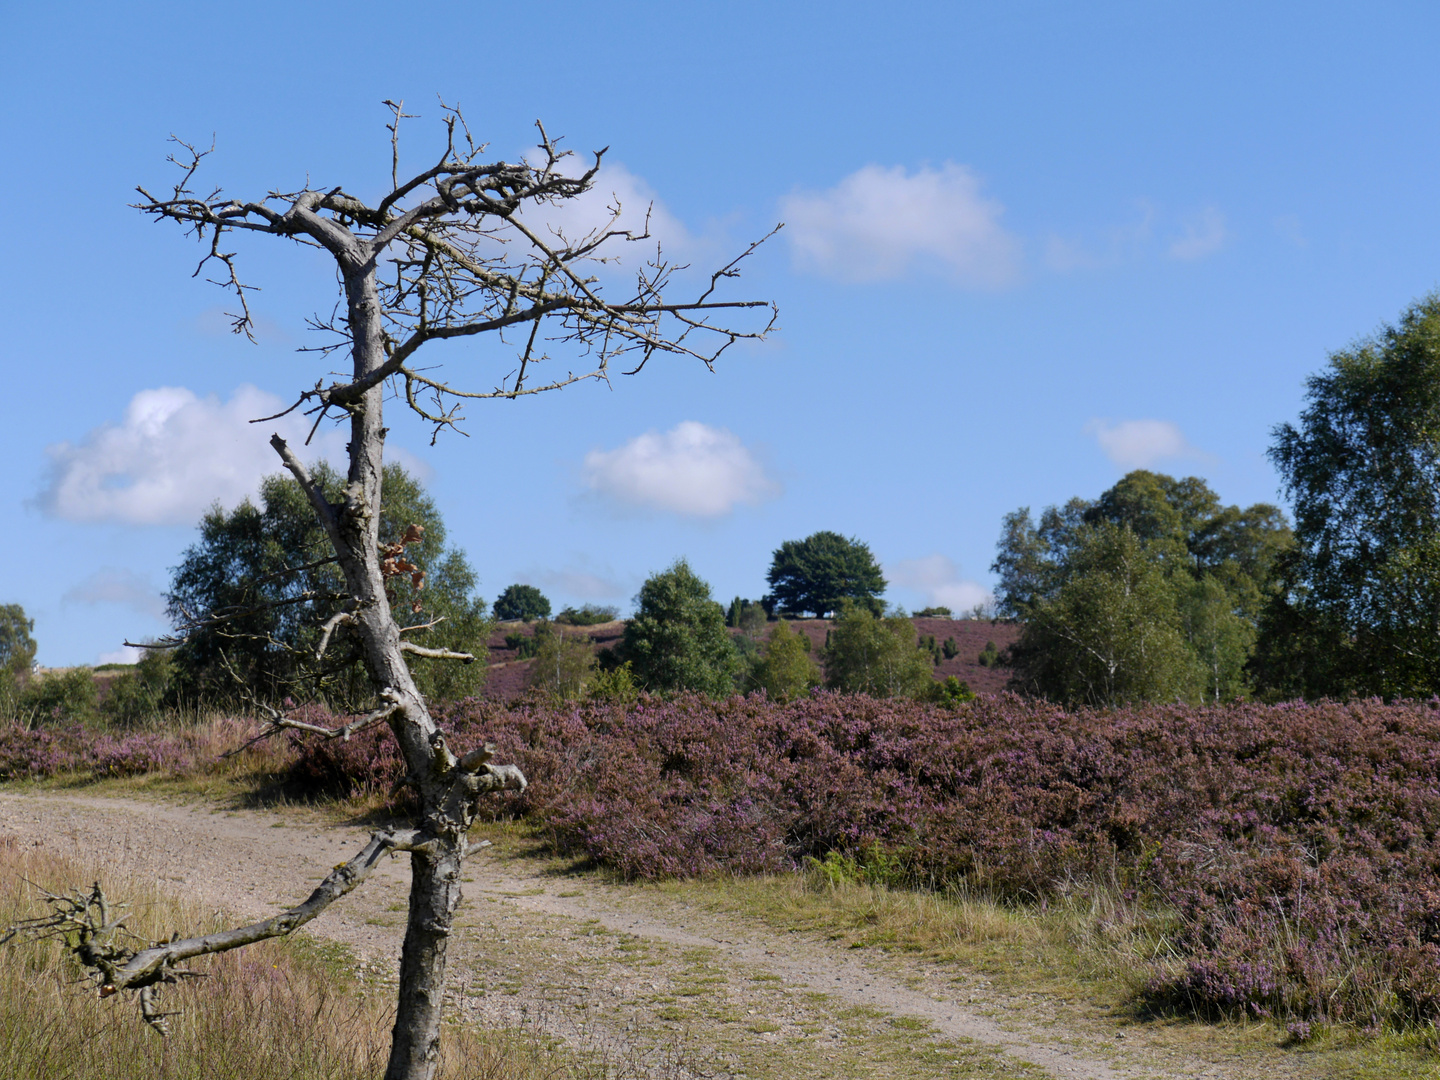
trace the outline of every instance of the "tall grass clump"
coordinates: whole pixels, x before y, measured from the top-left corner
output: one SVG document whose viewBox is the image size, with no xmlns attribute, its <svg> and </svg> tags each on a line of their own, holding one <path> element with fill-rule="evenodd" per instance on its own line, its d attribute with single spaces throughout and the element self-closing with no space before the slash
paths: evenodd
<svg viewBox="0 0 1440 1080">
<path fill-rule="evenodd" d="M 103 1000 L 57 941 L 15 939 L 0 949 L 0 1076 L 15 1080 L 130 1080 L 141 1075 L 163 1080 L 372 1080 L 384 1071 L 394 1019 L 393 988 L 363 986 L 351 965 L 301 943 L 271 940 L 192 963 L 205 976 L 168 989 L 161 1003 L 170 1011 L 168 1037 L 162 1037 L 141 1022 L 133 995 L 122 994 Z M 127 899 L 131 913 L 126 925 L 140 938 L 157 941 L 176 929 L 192 932 L 234 924 L 219 912 L 207 911 L 108 866 L 80 863 L 0 835 L 0 930 L 44 911 L 38 883 L 57 893 L 100 877 L 112 897 Z M 608 1080 L 637 1075 L 632 1063 L 614 1054 L 564 1055 L 527 1032 L 477 1032 L 452 1026 L 442 1044 L 441 1080 Z"/>
<path fill-rule="evenodd" d="M 169 1019 L 171 1035 L 164 1039 L 141 1022 L 132 994 L 101 1000 L 58 941 L 15 941 L 0 949 L 0 1076 L 86 1080 L 125 1080 L 141 1073 L 178 1080 L 302 1077 L 323 1080 L 362 1080 L 383 1071 L 389 1027 L 383 1010 L 336 986 L 336 973 L 277 942 L 267 942 L 195 965 L 207 975 L 168 992 L 164 1005 L 180 1011 Z M 219 913 L 200 910 L 110 867 L 84 866 L 0 837 L 0 926 L 42 913 L 44 900 L 30 882 L 43 883 L 56 892 L 102 876 L 111 895 L 131 902 L 130 929 L 141 939 L 158 941 L 178 929 L 220 928 Z"/>
</svg>

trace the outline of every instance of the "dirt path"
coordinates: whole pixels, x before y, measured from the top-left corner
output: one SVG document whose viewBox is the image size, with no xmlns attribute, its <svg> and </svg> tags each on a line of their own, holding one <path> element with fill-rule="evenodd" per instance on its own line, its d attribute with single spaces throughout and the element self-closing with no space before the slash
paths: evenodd
<svg viewBox="0 0 1440 1080">
<path fill-rule="evenodd" d="M 1266 1054 L 1263 1063 L 1218 1051 L 1199 1059 L 1141 1028 L 1126 1029 L 1115 1022 L 1076 1023 L 1037 997 L 1007 997 L 976 976 L 838 948 L 809 934 L 782 934 L 669 900 L 654 889 L 608 885 L 589 876 L 552 876 L 529 861 L 480 853 L 468 867 L 466 900 L 453 941 L 449 1001 L 464 1018 L 489 1026 L 530 1028 L 649 1076 L 764 1077 L 1047 1077 L 1106 1080 L 1212 1077 L 1264 1080 L 1303 1075 L 1294 1057 Z M 363 844 L 369 829 L 327 824 L 304 816 L 80 796 L 0 792 L 0 832 L 154 875 L 161 884 L 241 917 L 261 917 L 300 900 L 333 865 Z M 359 977 L 384 983 L 394 979 L 410 873 L 404 857 L 387 860 L 365 885 L 310 924 L 310 933 L 348 945 L 360 962 Z"/>
</svg>

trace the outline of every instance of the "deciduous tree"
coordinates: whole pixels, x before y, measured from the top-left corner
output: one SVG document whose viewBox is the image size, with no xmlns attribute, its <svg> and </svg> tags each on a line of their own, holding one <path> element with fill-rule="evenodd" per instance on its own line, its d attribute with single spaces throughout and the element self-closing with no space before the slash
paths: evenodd
<svg viewBox="0 0 1440 1080">
<path fill-rule="evenodd" d="M 749 682 L 752 688 L 765 690 L 771 700 L 784 702 L 806 693 L 823 682 L 821 670 L 812 657 L 809 638 L 794 631 L 783 618 L 772 627 L 767 637 L 762 656 L 752 669 Z"/>
<path fill-rule="evenodd" d="M 494 603 L 493 609 L 496 619 L 509 621 L 514 620 L 531 621 L 548 618 L 551 613 L 551 603 L 536 586 L 516 583 L 506 587 Z"/>
<path fill-rule="evenodd" d="M 1035 523 L 1027 507 L 1005 517 L 994 570 L 999 576 L 997 608 L 1024 623 L 1022 635 L 1005 659 L 1015 668 L 1014 688 L 1071 703 L 1108 704 L 1149 699 L 1230 700 L 1248 692 L 1245 670 L 1264 603 L 1274 590 L 1280 562 L 1292 539 L 1285 517 L 1275 506 L 1226 507 L 1203 480 L 1136 470 L 1092 502 L 1075 497 L 1062 507 L 1048 507 Z"/>
<path fill-rule="evenodd" d="M 823 654 L 827 686 L 841 691 L 868 694 L 874 697 L 927 698 L 935 691 L 931 654 L 917 645 L 914 623 L 904 613 L 888 617 L 878 617 L 866 606 L 848 602 L 843 604 L 831 630 Z"/>
<path fill-rule="evenodd" d="M 695 574 L 685 559 L 679 559 L 668 569 L 647 579 L 636 598 L 636 613 L 626 626 L 619 652 L 620 659 L 630 662 L 636 682 L 645 690 L 658 693 L 689 691 L 721 697 L 734 692 L 736 677 L 741 668 L 740 656 L 725 626 L 724 609 L 711 596 L 709 584 Z"/>
<path fill-rule="evenodd" d="M 1284 588 L 1265 613 L 1255 669 L 1262 687 L 1273 696 L 1427 696 L 1440 691 L 1440 294 L 1433 294 L 1407 308 L 1397 323 L 1332 355 L 1327 369 L 1307 380 L 1307 403 L 1298 425 L 1280 424 L 1270 452 L 1295 511 L 1295 549 L 1283 568 Z"/>
<path fill-rule="evenodd" d="M 636 373 L 658 354 L 710 363 L 735 341 L 762 336 L 774 320 L 768 303 L 721 300 L 717 291 L 736 275 L 745 253 L 708 277 L 688 301 L 670 299 L 676 269 L 646 236 L 623 230 L 612 220 L 580 235 L 547 223 L 550 208 L 584 194 L 595 183 L 601 159 L 569 172 L 563 154 L 543 130 L 537 154 L 518 163 L 489 158 L 455 110 L 445 110 L 444 143 L 427 167 L 405 177 L 400 170 L 401 107 L 391 106 L 391 175 L 376 199 L 354 194 L 378 187 L 369 179 L 241 198 L 194 187 L 207 152 L 179 143 L 180 180 L 163 196 L 141 190 L 140 210 L 157 220 L 180 223 L 203 244 L 201 266 L 234 293 L 234 329 L 248 334 L 253 321 L 232 241 L 242 235 L 287 240 L 328 257 L 341 289 L 333 317 L 318 318 L 343 372 L 300 393 L 294 405 L 320 424 L 335 418 L 348 427 L 348 463 L 339 494 L 328 493 L 286 440 L 275 434 L 271 444 L 307 499 L 332 546 L 344 592 L 324 630 L 353 632 L 374 695 L 369 714 L 323 737 L 341 737 L 368 725 L 387 724 L 404 759 L 419 810 L 411 825 L 379 830 L 358 854 L 339 866 L 298 907 L 234 930 L 175 940 L 135 950 L 116 936 L 100 889 L 52 916 L 87 942 L 78 954 L 110 992 L 137 991 L 147 1020 L 164 1025 L 155 990 L 178 979 L 178 966 L 191 958 L 293 931 L 360 883 L 383 855 L 410 852 L 412 886 L 399 975 L 397 1014 L 386 1080 L 429 1080 L 435 1069 L 441 1032 L 447 946 L 461 894 L 461 863 L 469 849 L 467 833 L 485 793 L 525 783 L 517 768 L 496 764 L 484 748 L 457 755 L 430 713 L 408 661 L 460 655 L 414 642 L 396 617 L 391 592 L 411 579 L 409 548 L 420 536 L 410 528 L 388 545 L 381 537 L 387 396 L 395 395 L 437 435 L 461 424 L 463 402 L 534 394 L 610 376 L 613 367 Z M 493 343 L 472 357 L 494 357 L 504 344 L 513 346 L 513 358 L 473 390 L 420 362 L 421 349 L 445 341 L 451 360 L 467 359 L 456 346 L 483 336 Z M 589 269 L 625 245 L 644 262 L 616 300 Z M 738 329 L 721 315 L 754 308 L 758 322 Z M 301 728 L 301 722 L 275 709 L 269 731 Z"/>
<path fill-rule="evenodd" d="M 17 680 L 30 672 L 38 646 L 33 636 L 34 620 L 26 616 L 23 606 L 16 604 L 0 605 L 0 673 Z"/>
<path fill-rule="evenodd" d="M 765 600 L 781 612 L 800 615 L 810 611 L 816 618 L 824 618 L 847 601 L 879 614 L 884 608 L 879 598 L 886 588 L 886 582 L 869 547 L 855 538 L 847 539 L 834 531 L 820 531 L 800 541 L 786 541 L 774 553 L 767 580 L 772 590 Z"/>
</svg>

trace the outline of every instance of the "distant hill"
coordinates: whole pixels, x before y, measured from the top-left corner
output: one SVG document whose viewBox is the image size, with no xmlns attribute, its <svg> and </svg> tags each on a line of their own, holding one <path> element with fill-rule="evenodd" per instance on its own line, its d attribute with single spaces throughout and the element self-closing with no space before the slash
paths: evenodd
<svg viewBox="0 0 1440 1080">
<path fill-rule="evenodd" d="M 958 647 L 958 655 L 935 668 L 937 681 L 954 676 L 964 681 L 977 693 L 993 694 L 1002 691 L 1010 676 L 1010 669 L 980 666 L 979 657 L 988 642 L 993 642 L 1001 652 L 1019 637 L 1020 627 L 1013 623 L 937 618 L 913 619 L 918 637 L 933 635 L 939 643 L 953 637 Z M 533 661 L 520 659 L 518 650 L 505 645 L 507 635 L 533 636 L 533 624 L 510 622 L 499 625 L 490 638 L 488 660 L 490 672 L 484 696 L 499 701 L 509 701 L 523 694 L 528 671 Z M 624 632 L 624 620 L 587 627 L 554 627 L 570 636 L 590 636 L 596 650 L 617 644 Z M 819 658 L 831 620 L 791 620 L 791 627 L 803 633 L 812 641 L 812 654 Z"/>
</svg>

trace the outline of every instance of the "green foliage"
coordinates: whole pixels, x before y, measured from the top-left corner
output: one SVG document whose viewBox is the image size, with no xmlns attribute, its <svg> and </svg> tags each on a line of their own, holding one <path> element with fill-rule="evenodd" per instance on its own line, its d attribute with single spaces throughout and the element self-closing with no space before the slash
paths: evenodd
<svg viewBox="0 0 1440 1080">
<path fill-rule="evenodd" d="M 955 708 L 975 699 L 976 695 L 967 683 L 954 676 L 950 676 L 942 681 L 934 681 L 927 694 L 922 696 L 922 700 L 933 702 L 947 708 Z"/>
<path fill-rule="evenodd" d="M 938 644 L 934 635 L 923 635 L 918 640 L 917 647 L 931 656 L 933 666 L 938 666 L 943 660 L 943 647 Z"/>
<path fill-rule="evenodd" d="M 1011 684 L 1020 691 L 1064 702 L 1103 706 L 1143 701 L 1184 699 L 1194 696 L 1193 657 L 1183 636 L 1176 587 L 1159 553 L 1145 544 L 1127 527 L 1107 523 L 1087 530 L 1070 555 L 1069 577 L 1053 597 L 1042 597 L 1030 607 L 1024 630 L 1008 657 L 1015 671 Z"/>
<path fill-rule="evenodd" d="M 534 661 L 527 676 L 526 686 L 541 691 L 553 699 L 564 701 L 580 700 L 584 696 L 588 685 L 596 675 L 597 663 L 588 635 L 568 635 L 561 631 L 551 631 L 531 639 L 539 643 L 534 653 Z"/>
<path fill-rule="evenodd" d="M 952 659 L 959 653 L 959 647 L 955 638 L 952 636 L 945 639 L 941 647 L 942 656 L 946 660 Z M 994 643 L 990 642 L 986 644 L 993 653 L 994 650 Z"/>
<path fill-rule="evenodd" d="M 1253 670 L 1263 691 L 1270 697 L 1428 696 L 1440 690 L 1440 489 L 1440 296 L 1437 292 L 1410 306 L 1395 325 L 1330 356 L 1328 369 L 1307 379 L 1307 403 L 1298 426 L 1279 425 L 1270 453 L 1295 508 L 1297 545 L 1283 566 L 1283 587 L 1265 612 Z"/>
<path fill-rule="evenodd" d="M 932 606 L 914 612 L 912 617 L 917 618 L 944 618 L 948 619 L 953 617 L 952 609 L 944 606 Z"/>
<path fill-rule="evenodd" d="M 766 625 L 768 618 L 766 610 L 761 602 L 756 602 L 736 596 L 726 612 L 726 625 L 740 630 L 750 639 L 757 638 L 762 628 Z"/>
<path fill-rule="evenodd" d="M 1027 507 L 1005 517 L 994 571 L 1000 576 L 996 605 L 999 612 L 1026 624 L 1008 659 L 1017 668 L 1012 687 L 1067 703 L 1107 705 L 1144 700 L 1226 701 L 1248 694 L 1245 669 L 1266 600 L 1274 591 L 1291 535 L 1283 514 L 1275 506 L 1224 507 L 1202 479 L 1180 479 L 1141 470 L 1129 473 L 1092 503 L 1078 498 L 1046 510 L 1034 524 Z M 992 667 L 1000 658 L 986 650 L 981 663 Z"/>
<path fill-rule="evenodd" d="M 507 586 L 493 604 L 493 614 L 496 619 L 504 621 L 520 620 L 527 621 L 548 618 L 551 613 L 551 603 L 535 586 L 517 583 Z"/>
<path fill-rule="evenodd" d="M 733 693 L 742 662 L 724 623 L 723 607 L 711 599 L 709 585 L 696 575 L 682 558 L 665 571 L 652 576 L 643 585 L 636 599 L 636 615 L 627 623 L 618 658 L 631 663 L 635 681 L 647 691 L 661 693 L 692 691 L 718 697 Z"/>
<path fill-rule="evenodd" d="M 22 606 L 18 604 L 0 605 L 0 671 L 18 682 L 23 680 L 30 672 L 38 646 L 33 638 L 34 620 L 27 617 Z"/>
<path fill-rule="evenodd" d="M 821 671 L 810 655 L 810 642 L 808 637 L 793 630 L 785 620 L 779 620 L 768 635 L 762 656 L 750 673 L 750 686 L 754 689 L 763 689 L 771 700 L 784 702 L 805 694 L 821 684 Z"/>
<path fill-rule="evenodd" d="M 988 641 L 976 660 L 980 666 L 988 668 L 997 666 L 1000 659 L 999 651 L 994 641 Z M 947 647 L 953 640 L 947 641 Z M 955 650 L 958 651 L 958 645 Z"/>
<path fill-rule="evenodd" d="M 170 696 L 174 674 L 172 653 L 169 649 L 146 649 L 139 661 L 127 671 L 111 681 L 108 692 L 100 706 L 101 712 L 107 721 L 118 726 L 135 726 L 154 719 L 164 708 Z"/>
<path fill-rule="evenodd" d="M 285 475 L 273 475 L 262 480 L 259 506 L 247 500 L 228 513 L 216 506 L 200 522 L 200 540 L 186 551 L 174 573 L 168 599 L 170 616 L 179 624 L 229 614 L 225 623 L 195 632 L 174 653 L 173 698 L 188 701 L 233 701 L 240 691 L 234 676 L 263 701 L 289 696 L 324 699 L 341 708 L 368 703 L 371 690 L 364 673 L 358 636 L 344 625 L 335 632 L 322 662 L 313 660 L 323 622 L 338 611 L 345 598 L 343 580 L 325 534 L 298 485 Z M 438 625 L 406 634 L 416 644 L 483 655 L 490 625 L 483 602 L 473 595 L 477 580 L 462 551 L 446 548 L 444 523 L 432 500 L 400 466 L 386 465 L 379 529 L 381 544 L 397 541 L 411 523 L 425 526 L 424 542 L 407 547 L 405 556 L 427 574 L 423 591 L 415 592 L 408 577 L 392 578 L 390 599 L 401 626 Z M 440 700 L 476 694 L 486 678 L 486 666 L 420 658 L 410 661 L 417 685 L 428 698 Z M 312 472 L 331 500 L 339 500 L 343 478 L 322 462 Z"/>
<path fill-rule="evenodd" d="M 554 621 L 559 624 L 577 626 L 593 626 L 615 621 L 619 616 L 619 609 L 610 605 L 597 605 L 588 603 L 577 609 L 568 605 L 557 615 Z"/>
<path fill-rule="evenodd" d="M 516 633 L 505 634 L 504 640 L 507 648 L 515 650 L 519 660 L 527 660 L 537 656 L 545 641 L 553 636 L 552 626 L 547 621 L 538 621 L 534 627 L 532 634 Z"/>
<path fill-rule="evenodd" d="M 98 693 L 91 670 L 87 667 L 79 667 L 65 671 L 45 674 L 31 680 L 20 694 L 20 712 L 41 724 L 67 724 L 92 722 L 98 715 Z"/>
<path fill-rule="evenodd" d="M 774 553 L 767 579 L 772 591 L 764 600 L 771 608 L 787 613 L 802 614 L 809 611 L 821 619 L 838 610 L 847 600 L 878 615 L 884 610 L 880 597 L 887 585 L 868 546 L 854 538 L 848 539 L 834 532 L 821 531 L 801 541 L 786 541 Z"/>
<path fill-rule="evenodd" d="M 914 627 L 908 616 L 877 617 L 868 607 L 848 603 L 843 606 L 828 635 L 823 655 L 828 687 L 847 692 L 865 693 L 875 697 L 905 697 L 922 699 L 931 692 L 933 663 L 930 653 L 916 646 Z"/>
<path fill-rule="evenodd" d="M 640 692 L 634 681 L 633 670 L 630 662 L 626 661 L 615 666 L 609 667 L 601 666 L 591 679 L 587 691 L 587 697 L 591 700 L 621 705 L 632 705 L 638 698 Z"/>
</svg>

